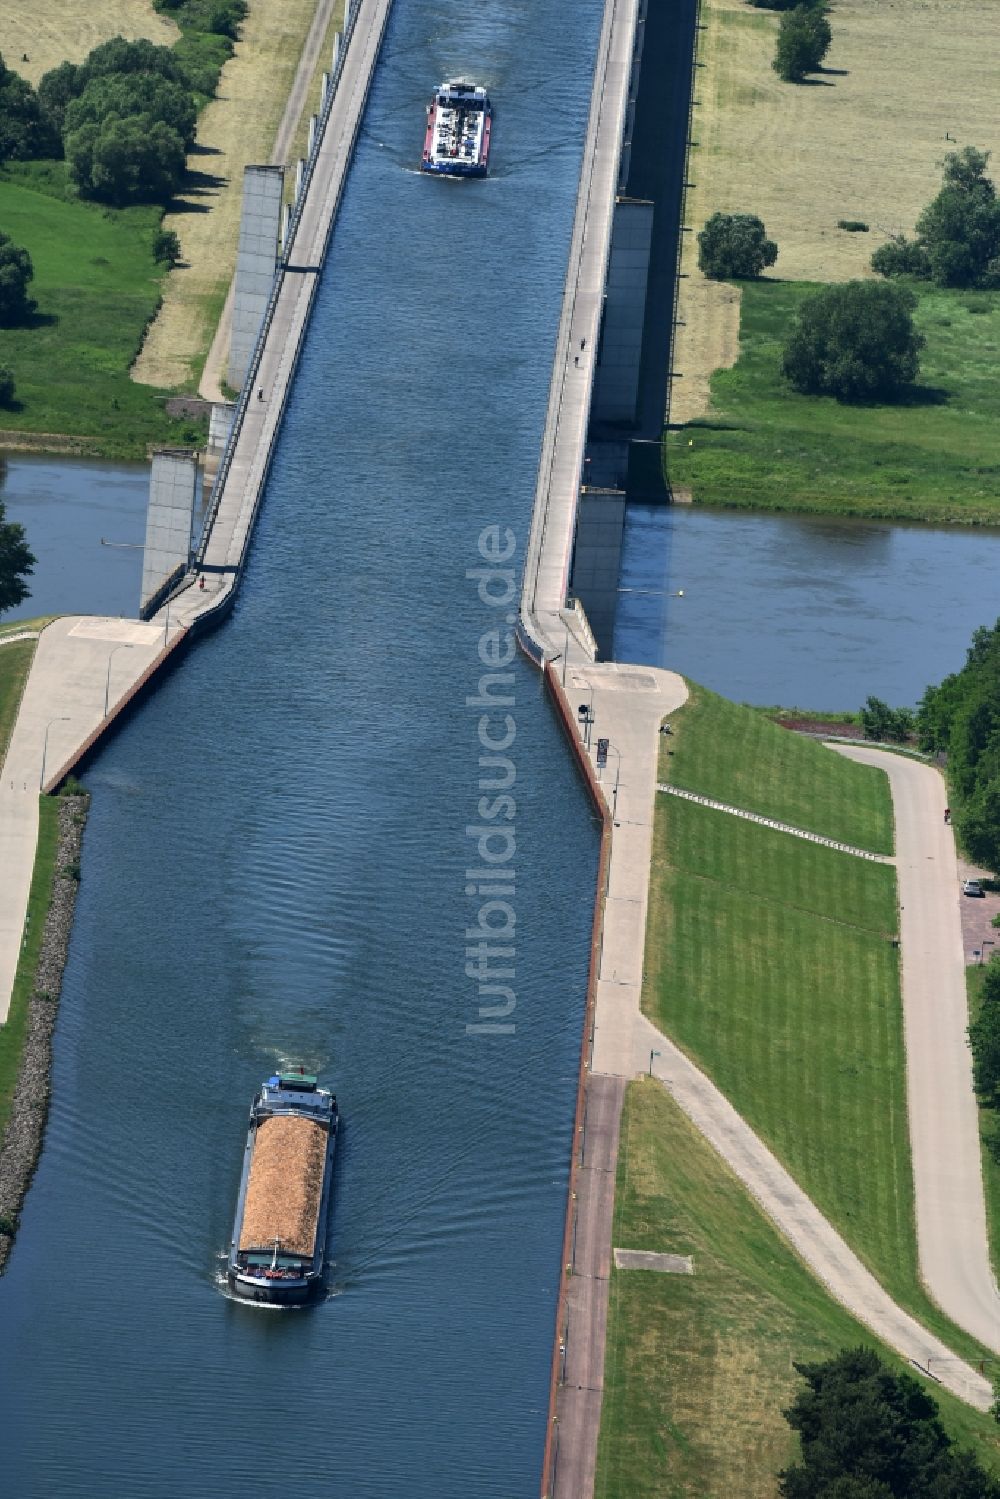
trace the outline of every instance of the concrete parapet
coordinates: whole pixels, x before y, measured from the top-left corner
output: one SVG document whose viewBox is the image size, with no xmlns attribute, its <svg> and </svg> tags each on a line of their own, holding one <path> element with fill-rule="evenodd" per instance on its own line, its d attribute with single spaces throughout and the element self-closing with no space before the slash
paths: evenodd
<svg viewBox="0 0 1000 1499">
<path fill-rule="evenodd" d="M 244 168 L 243 196 L 234 295 L 228 374 L 229 384 L 238 389 L 242 388 L 272 290 L 277 259 L 284 179 L 284 170 L 281 166 L 254 165 Z"/>
<path fill-rule="evenodd" d="M 141 613 L 172 578 L 187 568 L 190 556 L 192 521 L 198 478 L 197 456 L 185 450 L 163 450 L 153 454 L 143 562 L 140 607 Z"/>
</svg>

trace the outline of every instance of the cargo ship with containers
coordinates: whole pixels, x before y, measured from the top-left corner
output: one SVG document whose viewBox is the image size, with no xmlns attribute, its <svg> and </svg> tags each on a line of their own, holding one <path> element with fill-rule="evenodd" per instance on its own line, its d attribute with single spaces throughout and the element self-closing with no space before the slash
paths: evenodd
<svg viewBox="0 0 1000 1499">
<path fill-rule="evenodd" d="M 264 1082 L 252 1104 L 227 1270 L 228 1286 L 236 1296 L 253 1302 L 280 1305 L 302 1303 L 312 1298 L 322 1286 L 334 1159 L 339 1122 L 336 1097 L 318 1085 L 317 1077 L 298 1071 L 276 1073 Z"/>
<path fill-rule="evenodd" d="M 485 87 L 458 79 L 442 82 L 427 108 L 427 124 L 421 168 L 424 172 L 453 177 L 483 177 L 487 175 L 492 129 L 493 109 Z"/>
</svg>

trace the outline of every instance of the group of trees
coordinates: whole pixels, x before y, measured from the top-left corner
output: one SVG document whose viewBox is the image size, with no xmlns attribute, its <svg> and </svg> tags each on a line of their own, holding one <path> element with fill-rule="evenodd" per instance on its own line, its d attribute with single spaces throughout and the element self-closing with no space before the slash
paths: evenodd
<svg viewBox="0 0 1000 1499">
<path fill-rule="evenodd" d="M 188 33 L 176 49 L 117 37 L 94 48 L 81 64 L 65 62 L 43 76 L 36 91 L 0 59 L 0 164 L 8 160 L 66 157 L 69 177 L 82 195 L 118 205 L 141 201 L 166 202 L 181 184 L 186 154 L 194 143 L 198 105 L 212 90 L 219 67 L 229 53 L 247 7 L 244 0 L 159 0 L 158 7 L 219 44 L 213 51 L 181 50 Z"/>
<path fill-rule="evenodd" d="M 804 299 L 786 342 L 781 363 L 782 372 L 794 388 L 803 393 L 831 395 L 845 402 L 893 401 L 916 379 L 924 338 L 915 328 L 912 316 L 917 300 L 908 288 L 883 283 L 855 281 L 824 288 Z M 778 245 L 767 237 L 764 223 L 755 215 L 715 213 L 698 235 L 700 268 L 712 279 L 754 279 L 777 260 Z"/>
<path fill-rule="evenodd" d="M 997 289 L 1000 285 L 1000 206 L 994 184 L 986 174 L 990 154 L 969 146 L 945 156 L 942 187 L 934 199 L 926 206 L 917 221 L 914 239 L 896 235 L 878 248 L 872 258 L 872 269 L 884 276 L 908 275 L 930 280 L 941 287 L 972 287 Z"/>
<path fill-rule="evenodd" d="M 968 1034 L 973 1056 L 974 1085 L 983 1103 L 995 1110 L 1000 1108 L 1000 962 L 991 961 L 984 970 L 981 1006 L 976 1020 L 970 1025 Z M 994 1134 L 989 1141 L 990 1145 L 996 1155 L 998 1140 Z"/>
<path fill-rule="evenodd" d="M 976 629 L 963 667 L 936 686 L 928 686 L 917 708 L 917 730 L 921 747 L 929 753 L 946 753 L 952 815 L 962 845 L 974 861 L 1000 872 L 1000 619 L 995 626 Z"/>
<path fill-rule="evenodd" d="M 915 725 L 915 712 L 908 707 L 895 708 L 874 696 L 869 696 L 859 713 L 865 739 L 881 742 L 904 742 L 912 735 Z"/>
<path fill-rule="evenodd" d="M 910 1375 L 892 1372 L 870 1348 L 844 1350 L 826 1362 L 794 1365 L 806 1384 L 784 1416 L 800 1437 L 802 1459 L 781 1473 L 778 1490 L 784 1499 L 1000 1499 L 1000 1484 L 984 1469 L 972 1453 L 957 1448 L 941 1422 L 935 1402 L 925 1388 Z"/>
</svg>

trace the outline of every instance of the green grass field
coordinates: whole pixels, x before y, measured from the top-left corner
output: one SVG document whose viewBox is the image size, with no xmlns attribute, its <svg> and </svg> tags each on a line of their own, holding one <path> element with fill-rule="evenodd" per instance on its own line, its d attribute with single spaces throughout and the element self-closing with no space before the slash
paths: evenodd
<svg viewBox="0 0 1000 1499">
<path fill-rule="evenodd" d="M 612 1271 L 604 1394 L 595 1499 L 775 1499 L 777 1471 L 795 1455 L 795 1439 L 780 1413 L 799 1386 L 792 1361 L 826 1357 L 844 1346 L 880 1345 L 813 1279 L 739 1183 L 660 1086 L 643 1080 L 628 1087 L 618 1166 L 614 1245 L 694 1255 L 693 1277 Z M 974 1449 L 985 1466 L 1000 1468 L 1000 1433 L 992 1419 L 935 1390 L 946 1426 L 960 1444 Z M 883 1347 L 880 1352 L 898 1369 L 905 1366 Z"/>
<path fill-rule="evenodd" d="M 13 642 L 0 648 L 0 765 L 2 765 L 36 647 L 36 642 L 31 640 Z"/>
<path fill-rule="evenodd" d="M 113 210 L 78 200 L 66 188 L 63 163 L 11 163 L 0 174 L 0 227 L 30 253 L 35 273 L 30 292 L 39 306 L 30 326 L 4 330 L 2 361 L 15 372 L 17 406 L 0 409 L 0 427 L 31 433 L 65 434 L 89 440 L 86 450 L 111 457 L 142 458 L 150 445 L 201 443 L 205 437 L 200 423 L 166 417 L 165 394 L 135 384 L 127 374 L 159 303 L 162 269 L 153 262 L 151 244 L 162 214 L 155 206 Z"/>
<path fill-rule="evenodd" d="M 773 725 L 764 714 L 738 706 L 690 682 L 690 698 L 672 724 L 684 723 L 684 732 L 663 737 L 659 779 L 722 801 L 875 852 L 891 854 L 893 833 L 891 801 L 886 776 L 875 768 L 858 765 L 816 743 Z"/>
<path fill-rule="evenodd" d="M 894 869 L 661 794 L 656 806 L 645 963 L 644 1010 L 705 1070 L 897 1301 L 967 1357 L 982 1356 L 977 1343 L 947 1321 L 924 1293 L 918 1273 L 906 1100 Z M 776 728 L 754 710 L 735 707 L 699 690 L 672 718 L 671 766 L 681 765 L 690 788 L 716 795 L 737 777 L 741 794 L 724 797 L 754 808 L 781 788 L 798 809 L 788 820 L 831 829 L 840 795 L 846 815 L 857 816 L 861 799 L 853 778 L 830 784 L 827 768 L 849 765 L 831 752 Z M 885 827 L 889 794 L 884 776 L 865 779 L 868 828 Z M 822 816 L 809 818 L 811 768 Z M 713 785 L 700 784 L 699 767 L 706 767 Z"/>
<path fill-rule="evenodd" d="M 26 933 L 15 977 L 7 1020 L 0 1028 L 0 1142 L 2 1140 L 16 1083 L 27 1026 L 29 1000 L 33 988 L 46 917 L 51 903 L 58 836 L 59 801 L 55 798 L 39 797 L 39 834 L 28 904 Z"/>
<path fill-rule="evenodd" d="M 806 283 L 763 281 L 743 283 L 739 359 L 733 369 L 717 371 L 712 380 L 712 415 L 665 437 L 665 465 L 672 484 L 692 491 L 696 502 L 727 507 L 824 511 L 867 516 L 994 524 L 1000 520 L 1000 428 L 995 419 L 995 374 L 1000 338 L 1000 294 L 922 290 L 916 319 L 927 340 L 917 395 L 909 405 L 861 407 L 795 394 L 780 375 L 781 348 L 798 304 L 816 287 Z"/>
</svg>

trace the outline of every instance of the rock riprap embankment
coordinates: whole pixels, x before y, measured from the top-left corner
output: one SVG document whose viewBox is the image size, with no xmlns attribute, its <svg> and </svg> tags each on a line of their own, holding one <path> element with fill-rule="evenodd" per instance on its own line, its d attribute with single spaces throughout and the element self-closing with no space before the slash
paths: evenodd
<svg viewBox="0 0 1000 1499">
<path fill-rule="evenodd" d="M 29 1003 L 27 1035 L 13 1102 L 0 1152 L 0 1273 L 12 1248 L 17 1218 L 41 1150 L 50 1094 L 51 1044 L 78 889 L 80 849 L 90 797 L 69 795 L 60 801 L 57 846 L 51 905 L 46 919 L 34 984 Z"/>
</svg>

